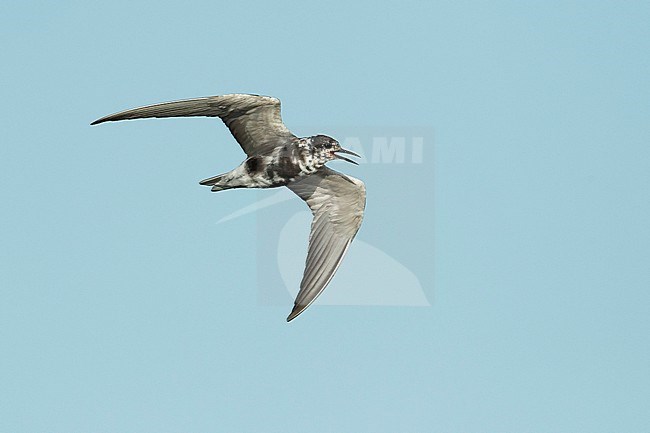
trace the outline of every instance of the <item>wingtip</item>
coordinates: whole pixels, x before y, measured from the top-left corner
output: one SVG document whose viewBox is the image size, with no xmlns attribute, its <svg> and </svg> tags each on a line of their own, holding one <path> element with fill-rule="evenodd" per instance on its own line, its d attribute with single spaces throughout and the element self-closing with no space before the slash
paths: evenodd
<svg viewBox="0 0 650 433">
<path fill-rule="evenodd" d="M 285 321 L 289 322 L 296 318 L 299 315 L 303 312 L 306 307 L 307 306 L 303 306 L 296 304 L 295 304 L 290 314 Z"/>
<path fill-rule="evenodd" d="M 97 120 L 96 120 L 89 124 L 92 126 L 95 125 L 102 123 L 102 121 L 103 120 L 99 119 Z"/>
</svg>

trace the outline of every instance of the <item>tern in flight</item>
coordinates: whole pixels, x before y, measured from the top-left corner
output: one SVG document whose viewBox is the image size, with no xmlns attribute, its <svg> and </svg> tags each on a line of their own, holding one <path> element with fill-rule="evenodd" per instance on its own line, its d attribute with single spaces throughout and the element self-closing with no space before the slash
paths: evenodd
<svg viewBox="0 0 650 433">
<path fill-rule="evenodd" d="M 325 164 L 331 160 L 338 159 L 357 164 L 341 154 L 358 155 L 341 147 L 338 141 L 323 134 L 301 138 L 295 136 L 282 122 L 280 101 L 272 97 L 243 94 L 230 94 L 163 103 L 136 108 L 109 115 L 96 120 L 92 124 L 130 119 L 199 116 L 220 117 L 248 157 L 239 166 L 228 172 L 200 181 L 201 185 L 211 186 L 212 192 L 236 188 L 270 188 L 286 186 L 308 204 L 313 216 L 305 268 L 299 291 L 287 321 L 291 321 L 305 310 L 322 292 L 335 274 L 349 246 L 361 225 L 365 207 L 365 184 L 361 181 L 328 168 Z"/>
</svg>

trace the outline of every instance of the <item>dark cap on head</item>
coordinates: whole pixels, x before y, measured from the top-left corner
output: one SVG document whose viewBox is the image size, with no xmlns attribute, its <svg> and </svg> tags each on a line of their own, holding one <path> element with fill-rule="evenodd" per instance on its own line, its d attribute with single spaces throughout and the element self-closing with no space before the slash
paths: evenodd
<svg viewBox="0 0 650 433">
<path fill-rule="evenodd" d="M 338 145 L 338 141 L 331 137 L 324 135 L 317 135 L 311 137 L 312 144 L 316 147 L 324 147 L 328 145 Z"/>
</svg>

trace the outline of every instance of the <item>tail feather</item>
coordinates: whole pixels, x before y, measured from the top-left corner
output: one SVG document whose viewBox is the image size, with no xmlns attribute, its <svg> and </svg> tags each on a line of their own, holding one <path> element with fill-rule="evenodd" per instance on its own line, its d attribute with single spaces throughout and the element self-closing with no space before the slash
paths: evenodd
<svg viewBox="0 0 650 433">
<path fill-rule="evenodd" d="M 199 181 L 200 185 L 208 186 L 212 186 L 219 182 L 221 179 L 223 175 L 218 175 Z"/>
<path fill-rule="evenodd" d="M 211 192 L 215 192 L 235 188 L 240 188 L 240 186 L 233 186 L 228 184 L 228 182 L 223 179 L 226 176 L 223 174 L 208 178 L 200 181 L 200 185 L 211 186 Z"/>
</svg>

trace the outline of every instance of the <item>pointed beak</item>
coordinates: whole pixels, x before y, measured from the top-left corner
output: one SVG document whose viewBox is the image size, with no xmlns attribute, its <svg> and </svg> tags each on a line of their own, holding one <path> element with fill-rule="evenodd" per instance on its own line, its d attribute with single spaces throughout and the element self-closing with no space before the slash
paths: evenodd
<svg viewBox="0 0 650 433">
<path fill-rule="evenodd" d="M 360 157 L 360 155 L 359 155 L 354 152 L 341 148 L 334 153 L 333 154 L 335 158 L 343 160 L 347 162 L 354 163 L 352 164 L 358 165 L 358 163 L 357 162 L 345 157 L 335 154 L 338 153 L 348 154 L 356 157 Z"/>
</svg>

